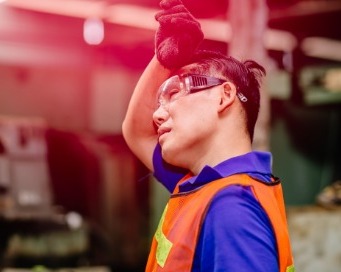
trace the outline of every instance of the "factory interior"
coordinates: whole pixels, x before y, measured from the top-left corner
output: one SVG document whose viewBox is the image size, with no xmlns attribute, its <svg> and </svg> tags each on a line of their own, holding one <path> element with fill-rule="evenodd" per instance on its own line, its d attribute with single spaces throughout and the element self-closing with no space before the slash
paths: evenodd
<svg viewBox="0 0 341 272">
<path fill-rule="evenodd" d="M 5 272 L 50 271 L 70 271 L 117 272 L 144 271 L 151 241 L 169 194 L 131 152 L 122 136 L 122 124 L 132 92 L 142 72 L 154 54 L 154 35 L 158 25 L 153 16 L 159 9 L 159 0 L 1 0 L 0 5 L 0 269 Z M 260 147 L 273 153 L 273 173 L 282 179 L 296 272 L 341 272 L 341 4 L 341 0 L 261 0 L 257 1 L 215 0 L 183 0 L 184 5 L 200 21 L 205 37 L 202 47 L 233 55 L 232 46 L 238 34 L 238 27 L 232 23 L 232 2 L 239 7 L 242 19 L 245 4 L 256 3 L 263 5 L 265 28 L 257 40 L 269 68 L 264 85 L 267 96 L 265 118 L 265 143 Z M 239 35 L 241 42 L 240 51 L 253 47 L 245 42 L 249 39 Z"/>
</svg>

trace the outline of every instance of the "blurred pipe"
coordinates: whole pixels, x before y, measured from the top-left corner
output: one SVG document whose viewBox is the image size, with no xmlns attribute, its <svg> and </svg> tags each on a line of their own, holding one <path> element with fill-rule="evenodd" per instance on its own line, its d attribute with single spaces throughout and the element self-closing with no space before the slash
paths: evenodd
<svg viewBox="0 0 341 272">
<path fill-rule="evenodd" d="M 158 10 L 149 8 L 142 7 L 134 5 L 124 4 L 116 4 L 107 7 L 104 16 L 107 22 L 118 24 L 126 26 L 140 28 L 155 31 L 158 26 L 158 22 L 153 18 Z"/>
<path fill-rule="evenodd" d="M 90 18 L 102 18 L 105 22 L 155 31 L 159 25 L 154 18 L 157 9 L 147 8 L 135 5 L 123 4 L 118 4 L 107 6 L 105 1 L 94 1 L 68 0 L 47 1 L 45 0 L 8 0 L 0 3 L 3 5 L 30 10 L 74 17 L 85 19 Z M 303 40 L 300 46 L 303 52 L 308 56 L 339 61 L 341 60 L 341 42 L 321 37 L 310 37 Z M 286 52 L 291 52 L 297 45 L 297 40 L 290 32 L 271 29 L 267 29 L 264 38 L 264 45 L 269 50 L 276 50 Z M 228 43 L 231 41 L 231 27 L 229 22 L 223 20 L 207 19 L 201 19 L 200 22 L 206 38 L 211 40 Z"/>
<path fill-rule="evenodd" d="M 272 10 L 271 14 L 270 19 L 276 19 L 291 18 L 298 17 L 309 16 L 326 13 L 329 13 L 341 10 L 341 2 L 338 0 L 331 1 L 329 0 L 323 1 L 298 1 L 293 4 L 291 4 L 287 7 L 280 7 Z"/>
<path fill-rule="evenodd" d="M 74 17 L 83 18 L 102 18 L 111 23 L 155 31 L 159 24 L 154 20 L 155 13 L 159 10 L 134 5 L 124 4 L 117 4 L 105 7 L 105 2 L 101 1 L 94 1 L 66 0 L 50 1 L 42 0 L 8 0 L 5 4 L 14 7 Z M 287 52 L 293 50 L 297 43 L 295 38 L 291 33 L 283 31 L 268 29 L 265 34 L 264 42 L 267 49 L 283 51 Z M 207 39 L 228 43 L 231 39 L 231 29 L 230 25 L 227 21 L 208 19 L 201 19 L 200 23 Z"/>
<path fill-rule="evenodd" d="M 105 17 L 108 22 L 127 26 L 141 28 L 154 31 L 157 29 L 158 25 L 154 18 L 155 14 L 158 10 L 149 8 L 140 7 L 135 5 L 121 4 L 117 4 L 107 7 Z M 228 43 L 231 39 L 231 35 L 232 35 L 230 23 L 228 21 L 212 19 L 199 19 L 206 39 Z M 269 29 L 266 30 L 264 40 L 264 44 L 267 49 L 276 50 L 287 52 L 292 51 L 297 45 L 296 38 L 291 33 L 284 31 Z"/>
<path fill-rule="evenodd" d="M 201 25 L 202 29 L 205 34 L 205 38 L 211 40 L 213 40 L 221 42 L 230 42 L 232 37 L 232 33 L 231 24 L 227 21 L 211 19 L 201 19 L 199 21 Z"/>
<path fill-rule="evenodd" d="M 276 50 L 285 52 L 289 52 L 293 51 L 298 44 L 297 40 L 294 35 L 289 32 L 280 30 L 269 29 L 269 28 L 265 31 L 264 44 L 267 49 L 269 49 Z"/>
<path fill-rule="evenodd" d="M 305 55 L 318 58 L 341 61 L 341 42 L 339 41 L 334 40 L 321 37 L 310 37 L 304 39 L 301 44 L 301 48 Z"/>
<path fill-rule="evenodd" d="M 13 7 L 24 9 L 61 15 L 82 18 L 92 18 L 101 17 L 105 6 L 105 1 L 87 1 L 85 2 L 81 0 L 19 0 L 8 0 L 3 4 Z"/>
</svg>

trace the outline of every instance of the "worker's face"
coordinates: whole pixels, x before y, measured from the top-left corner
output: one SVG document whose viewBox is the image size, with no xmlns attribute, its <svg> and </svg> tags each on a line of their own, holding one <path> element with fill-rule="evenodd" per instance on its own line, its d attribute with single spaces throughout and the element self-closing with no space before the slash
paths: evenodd
<svg viewBox="0 0 341 272">
<path fill-rule="evenodd" d="M 219 85 L 199 92 L 185 94 L 174 92 L 171 96 L 160 102 L 156 110 L 153 115 L 153 119 L 158 129 L 159 141 L 162 148 L 162 153 L 165 160 L 174 165 L 182 167 L 186 167 L 185 163 L 186 157 L 193 155 L 200 156 L 200 152 L 204 150 L 209 145 L 211 137 L 217 126 L 217 120 L 218 116 L 216 106 L 219 102 L 218 89 L 222 87 Z"/>
</svg>

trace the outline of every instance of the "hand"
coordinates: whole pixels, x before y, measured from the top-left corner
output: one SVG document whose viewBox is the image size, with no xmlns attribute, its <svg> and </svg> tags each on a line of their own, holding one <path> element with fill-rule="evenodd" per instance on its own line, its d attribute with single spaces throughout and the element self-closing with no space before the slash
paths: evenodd
<svg viewBox="0 0 341 272">
<path fill-rule="evenodd" d="M 159 5 L 163 10 L 159 12 L 155 15 L 155 19 L 159 22 L 159 26 L 155 36 L 155 45 L 156 55 L 160 63 L 165 67 L 170 69 L 179 68 L 187 63 L 202 41 L 204 37 L 200 24 L 185 7 L 180 0 L 162 0 Z"/>
</svg>

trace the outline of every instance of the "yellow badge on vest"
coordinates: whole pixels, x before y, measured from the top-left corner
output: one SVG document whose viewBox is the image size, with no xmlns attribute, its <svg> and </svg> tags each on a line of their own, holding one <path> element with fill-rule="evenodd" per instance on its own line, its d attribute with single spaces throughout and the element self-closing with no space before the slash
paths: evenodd
<svg viewBox="0 0 341 272">
<path fill-rule="evenodd" d="M 295 272 L 295 269 L 293 265 L 290 266 L 286 268 L 286 272 Z"/>
<path fill-rule="evenodd" d="M 155 234 L 155 238 L 158 244 L 157 246 L 156 253 L 156 259 L 159 266 L 164 267 L 166 261 L 173 245 L 171 241 L 169 241 L 162 231 L 162 228 L 166 212 L 167 212 L 168 204 L 167 204 L 161 218 L 157 229 Z"/>
</svg>

